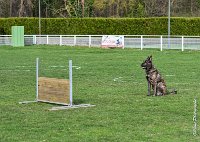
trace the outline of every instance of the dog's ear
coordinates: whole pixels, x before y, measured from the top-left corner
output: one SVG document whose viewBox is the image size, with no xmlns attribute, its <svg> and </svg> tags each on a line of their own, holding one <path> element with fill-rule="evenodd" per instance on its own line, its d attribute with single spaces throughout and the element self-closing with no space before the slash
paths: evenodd
<svg viewBox="0 0 200 142">
<path fill-rule="evenodd" d="M 149 56 L 149 60 L 152 61 L 152 56 L 153 55 Z"/>
</svg>

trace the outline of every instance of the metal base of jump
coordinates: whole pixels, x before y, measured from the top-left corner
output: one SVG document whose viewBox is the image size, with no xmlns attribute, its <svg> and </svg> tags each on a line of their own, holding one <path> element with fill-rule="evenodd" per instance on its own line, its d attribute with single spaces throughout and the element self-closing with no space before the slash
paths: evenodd
<svg viewBox="0 0 200 142">
<path fill-rule="evenodd" d="M 85 104 L 81 104 L 79 105 L 75 105 L 69 106 L 71 105 L 67 106 L 63 106 L 53 107 L 50 109 L 49 108 L 50 111 L 59 110 L 72 109 L 77 108 L 81 108 L 92 107 L 96 105 Z"/>
<path fill-rule="evenodd" d="M 86 104 L 74 105 L 68 105 L 62 104 L 65 106 L 60 106 L 52 107 L 51 109 L 47 109 L 51 111 L 59 110 L 63 110 L 70 109 L 80 108 L 93 107 L 97 105 Z M 19 102 L 19 104 L 25 104 L 32 103 L 43 102 L 45 101 L 22 101 L 24 102 Z M 52 103 L 50 102 L 49 102 L 47 103 Z"/>
<path fill-rule="evenodd" d="M 56 104 L 65 106 L 69 106 L 69 104 L 57 102 L 46 101 L 42 100 L 36 100 L 34 101 L 27 101 L 19 102 L 19 104 L 23 104 L 34 103 L 40 102 L 45 103 Z"/>
</svg>

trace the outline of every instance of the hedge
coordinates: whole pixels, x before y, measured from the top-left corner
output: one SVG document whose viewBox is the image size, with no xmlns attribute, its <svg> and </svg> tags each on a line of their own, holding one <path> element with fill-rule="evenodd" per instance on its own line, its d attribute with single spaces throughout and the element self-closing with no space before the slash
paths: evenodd
<svg viewBox="0 0 200 142">
<path fill-rule="evenodd" d="M 166 16 L 161 18 L 41 18 L 41 27 L 42 31 L 41 32 L 44 36 L 45 34 L 52 35 L 109 35 L 168 35 L 168 20 Z M 25 34 L 29 35 L 38 34 L 38 24 L 39 18 L 0 18 L 0 35 L 5 34 L 11 34 L 11 26 L 17 25 L 20 26 L 25 26 Z M 171 18 L 171 35 L 200 35 L 200 18 Z"/>
</svg>

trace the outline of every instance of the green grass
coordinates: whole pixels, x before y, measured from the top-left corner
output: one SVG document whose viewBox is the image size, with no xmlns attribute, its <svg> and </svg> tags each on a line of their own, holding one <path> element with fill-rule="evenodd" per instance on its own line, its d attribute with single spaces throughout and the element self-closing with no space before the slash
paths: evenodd
<svg viewBox="0 0 200 142">
<path fill-rule="evenodd" d="M 164 50 L 163 52 L 153 49 L 147 49 L 142 51 L 138 49 L 108 49 L 76 47 L 54 46 L 32 46 L 16 48 L 1 45 L 0 50 L 0 141 L 5 142 L 73 142 L 81 141 L 86 142 L 118 141 L 131 142 L 190 142 L 199 141 L 200 136 L 193 137 L 193 101 L 196 95 L 199 99 L 200 91 L 200 68 L 199 64 L 200 58 L 200 51 L 192 51 Z M 75 103 L 88 103 L 96 105 L 95 107 L 56 111 L 47 111 L 54 105 L 45 103 L 19 104 L 20 101 L 31 100 L 35 100 L 35 61 L 36 57 L 40 57 L 40 75 L 61 78 L 68 78 L 68 72 L 68 60 L 72 58 L 74 66 L 82 67 L 79 69 L 73 68 L 73 94 Z M 170 95 L 162 97 L 147 97 L 147 85 L 144 72 L 140 66 L 141 62 L 149 55 L 153 55 L 153 62 L 166 81 L 168 88 L 175 88 L 179 91 L 177 95 Z M 197 106 L 199 111 L 200 105 Z"/>
</svg>

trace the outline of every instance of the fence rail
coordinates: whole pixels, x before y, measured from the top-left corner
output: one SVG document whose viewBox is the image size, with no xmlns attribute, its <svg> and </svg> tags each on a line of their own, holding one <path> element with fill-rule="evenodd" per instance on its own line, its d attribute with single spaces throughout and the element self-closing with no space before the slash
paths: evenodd
<svg viewBox="0 0 200 142">
<path fill-rule="evenodd" d="M 183 51 L 186 49 L 200 50 L 200 36 L 172 36 L 169 38 L 165 35 L 124 35 L 124 40 L 125 48 L 138 48 L 142 49 L 147 48 L 157 48 L 161 50 L 166 49 L 179 49 Z M 101 46 L 102 35 L 25 35 L 25 45 L 57 45 L 78 46 L 99 47 Z M 11 35 L 0 35 L 0 45 L 11 45 Z"/>
</svg>

